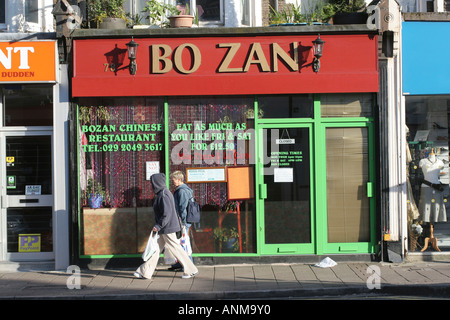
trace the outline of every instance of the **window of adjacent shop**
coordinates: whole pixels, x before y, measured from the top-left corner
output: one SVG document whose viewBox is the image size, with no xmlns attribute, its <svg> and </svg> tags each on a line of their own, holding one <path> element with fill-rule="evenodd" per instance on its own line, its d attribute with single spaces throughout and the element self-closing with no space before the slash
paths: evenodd
<svg viewBox="0 0 450 320">
<path fill-rule="evenodd" d="M 82 99 L 79 104 L 78 115 L 79 187 L 81 255 L 135 254 L 144 251 L 149 231 L 154 219 L 152 204 L 154 196 L 149 176 L 156 172 L 164 172 L 164 148 L 163 99 L 131 98 L 129 99 Z"/>
<path fill-rule="evenodd" d="M 7 127 L 16 126 L 53 126 L 53 85 L 36 84 L 34 85 L 10 84 L 12 85 L 3 85 L 2 88 L 4 100 L 3 109 L 3 126 Z"/>
<path fill-rule="evenodd" d="M 53 250 L 53 206 L 52 142 L 53 108 L 53 84 L 2 84 L 0 88 L 0 104 L 2 109 L 0 127 L 1 162 L 4 166 L 2 177 L 2 214 L 5 218 L 0 224 L 1 232 L 6 235 L 5 247 L 2 258 L 9 259 L 18 255 L 24 255 L 28 258 L 31 254 L 35 257 L 41 254 L 50 255 Z"/>
<path fill-rule="evenodd" d="M 449 206 L 448 202 L 449 192 L 449 159 L 450 95 L 434 95 L 430 96 L 405 96 L 406 114 L 407 138 L 408 147 L 407 152 L 407 183 L 408 197 L 407 214 L 409 242 L 409 252 L 427 252 L 450 251 L 450 225 L 448 221 Z"/>
</svg>

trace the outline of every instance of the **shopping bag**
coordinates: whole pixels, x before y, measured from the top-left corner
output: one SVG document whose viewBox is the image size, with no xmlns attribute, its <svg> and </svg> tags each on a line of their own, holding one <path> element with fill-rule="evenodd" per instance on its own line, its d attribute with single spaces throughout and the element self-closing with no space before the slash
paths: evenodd
<svg viewBox="0 0 450 320">
<path fill-rule="evenodd" d="M 177 261 L 177 260 L 170 251 L 170 250 L 165 249 L 164 252 L 164 264 L 168 265 L 172 265 L 176 263 Z"/>
<path fill-rule="evenodd" d="M 183 231 L 182 235 L 180 239 L 180 243 L 183 249 L 187 254 L 188 256 L 192 254 L 192 250 L 190 241 L 189 236 L 186 232 L 186 230 L 183 226 L 182 232 Z"/>
<path fill-rule="evenodd" d="M 159 245 L 158 244 L 158 239 L 159 237 L 158 232 L 156 232 L 152 231 L 150 235 L 145 249 L 143 254 L 142 255 L 142 259 L 145 261 L 149 260 L 152 255 L 156 252 Z"/>
</svg>

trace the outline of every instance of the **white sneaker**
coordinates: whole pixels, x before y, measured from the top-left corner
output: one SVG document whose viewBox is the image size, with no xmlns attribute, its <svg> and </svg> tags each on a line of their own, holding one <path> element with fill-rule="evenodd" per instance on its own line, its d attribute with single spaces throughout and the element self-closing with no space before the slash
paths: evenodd
<svg viewBox="0 0 450 320">
<path fill-rule="evenodd" d="M 187 275 L 182 275 L 182 279 L 188 279 L 194 277 L 198 274 L 198 270 L 197 272 Z"/>
<path fill-rule="evenodd" d="M 137 278 L 142 279 L 144 278 L 140 273 L 136 272 L 134 272 L 134 276 Z"/>
</svg>

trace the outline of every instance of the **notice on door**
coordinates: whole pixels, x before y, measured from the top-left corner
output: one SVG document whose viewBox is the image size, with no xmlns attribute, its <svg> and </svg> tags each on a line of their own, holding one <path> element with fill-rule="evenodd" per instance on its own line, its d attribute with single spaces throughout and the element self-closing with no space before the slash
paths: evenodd
<svg viewBox="0 0 450 320">
<path fill-rule="evenodd" d="M 284 182 L 293 182 L 293 168 L 274 168 L 274 181 L 275 183 Z"/>
<path fill-rule="evenodd" d="M 25 188 L 25 195 L 41 195 L 41 185 L 26 185 Z"/>
</svg>

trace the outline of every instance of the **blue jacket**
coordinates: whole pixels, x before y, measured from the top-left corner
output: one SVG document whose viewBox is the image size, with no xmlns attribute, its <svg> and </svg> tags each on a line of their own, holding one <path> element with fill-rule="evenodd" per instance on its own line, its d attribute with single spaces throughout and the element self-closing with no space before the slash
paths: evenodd
<svg viewBox="0 0 450 320">
<path fill-rule="evenodd" d="M 186 219 L 187 213 L 186 209 L 188 204 L 188 202 L 193 196 L 193 190 L 186 185 L 187 184 L 183 184 L 179 186 L 175 189 L 174 195 L 175 205 L 177 212 L 181 218 L 183 224 L 188 227 L 191 225 L 186 223 Z"/>
<path fill-rule="evenodd" d="M 158 173 L 151 176 L 150 180 L 156 197 L 155 196 L 153 207 L 155 215 L 155 226 L 160 234 L 167 234 L 176 232 L 181 230 L 180 224 L 177 213 L 175 207 L 174 199 L 172 194 L 167 188 L 165 175 L 162 173 Z"/>
</svg>

